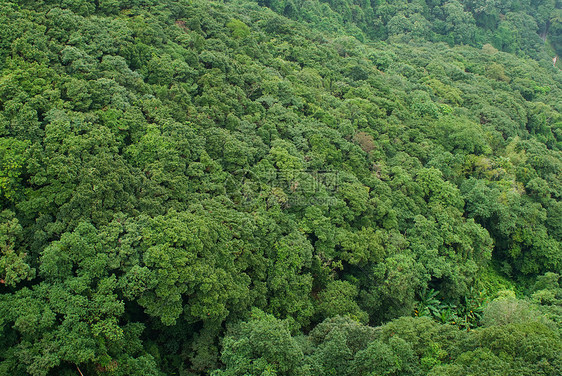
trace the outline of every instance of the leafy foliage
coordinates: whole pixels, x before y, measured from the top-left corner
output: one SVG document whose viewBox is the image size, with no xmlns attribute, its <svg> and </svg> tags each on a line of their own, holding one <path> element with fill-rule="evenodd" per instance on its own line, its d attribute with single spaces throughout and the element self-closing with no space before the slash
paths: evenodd
<svg viewBox="0 0 562 376">
<path fill-rule="evenodd" d="M 552 63 L 550 46 L 559 52 L 560 2 L 282 0 L 48 1 L 2 1 L 0 9 L 0 375 L 164 375 L 412 375 L 525 374 L 556 375 L 562 367 L 561 350 L 562 297 L 559 278 L 562 265 L 562 74 Z"/>
</svg>

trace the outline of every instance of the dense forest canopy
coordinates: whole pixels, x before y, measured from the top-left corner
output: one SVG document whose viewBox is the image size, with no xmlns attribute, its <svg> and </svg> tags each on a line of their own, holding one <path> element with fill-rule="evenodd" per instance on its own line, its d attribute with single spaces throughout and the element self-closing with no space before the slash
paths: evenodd
<svg viewBox="0 0 562 376">
<path fill-rule="evenodd" d="M 428 40 L 434 42 L 446 42 L 450 45 L 466 44 L 479 47 L 486 43 L 490 43 L 500 50 L 520 54 L 525 54 L 537 57 L 544 53 L 543 44 L 548 41 L 555 52 L 562 55 L 562 2 L 558 0 L 401 0 L 393 1 L 383 0 L 256 0 L 258 4 L 266 6 L 287 17 L 307 23 L 309 26 L 330 31 L 340 31 L 354 36 L 362 41 L 377 40 L 387 40 L 395 42 L 405 42 L 413 40 Z"/>
<path fill-rule="evenodd" d="M 191 0 L 0 0 L 0 375 L 210 375 L 214 376 L 419 375 L 559 375 L 562 367 L 562 73 L 551 59 L 562 51 L 562 3 L 558 0 L 426 0 L 243 0 L 221 1 Z"/>
</svg>

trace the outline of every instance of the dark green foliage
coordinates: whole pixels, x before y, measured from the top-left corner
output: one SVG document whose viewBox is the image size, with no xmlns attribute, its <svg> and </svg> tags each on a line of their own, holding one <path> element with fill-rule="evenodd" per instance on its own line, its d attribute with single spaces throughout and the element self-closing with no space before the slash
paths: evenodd
<svg viewBox="0 0 562 376">
<path fill-rule="evenodd" d="M 0 8 L 0 375 L 17 375 L 439 375 L 555 375 L 562 369 L 560 327 L 562 320 L 561 268 L 562 264 L 562 75 L 551 63 L 550 46 L 560 53 L 560 1 L 490 1 L 229 0 L 44 1 L 2 1 Z M 518 293 L 501 292 L 514 286 Z"/>
<path fill-rule="evenodd" d="M 547 39 L 560 54 L 560 31 L 562 4 L 557 0 L 536 1 L 532 2 L 510 1 L 487 2 L 478 0 L 472 1 L 433 1 L 429 0 L 415 1 L 400 0 L 396 1 L 324 0 L 313 0 L 305 2 L 306 6 L 296 7 L 292 0 L 259 1 L 257 3 L 289 18 L 304 22 L 312 27 L 327 31 L 337 30 L 352 35 L 362 41 L 368 40 L 411 41 L 430 40 L 434 42 L 446 42 L 452 45 L 464 44 L 478 46 L 487 43 L 491 43 L 503 51 L 514 53 L 524 53 L 534 56 L 545 53 L 541 46 Z"/>
<path fill-rule="evenodd" d="M 225 370 L 211 373 L 216 376 L 241 375 L 253 374 L 258 375 L 293 375 L 304 374 L 301 368 L 304 359 L 304 355 L 296 339 L 291 336 L 287 323 L 273 317 L 258 310 L 252 310 L 252 319 L 246 323 L 242 323 L 223 339 L 223 349 L 221 360 L 226 366 Z"/>
</svg>

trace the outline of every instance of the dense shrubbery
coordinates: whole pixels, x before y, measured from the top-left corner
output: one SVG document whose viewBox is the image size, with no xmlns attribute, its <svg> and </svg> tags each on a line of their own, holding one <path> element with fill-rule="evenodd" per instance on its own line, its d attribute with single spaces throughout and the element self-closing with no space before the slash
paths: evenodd
<svg viewBox="0 0 562 376">
<path fill-rule="evenodd" d="M 0 292 L 0 375 L 75 375 L 78 369 L 86 375 L 376 375 L 557 374 L 562 367 L 562 290 L 559 283 L 562 266 L 562 73 L 544 58 L 537 31 L 560 26 L 553 18 L 559 3 L 488 9 L 472 1 L 464 11 L 458 2 L 366 5 L 344 2 L 256 2 L 67 0 L 63 1 L 5 1 L 0 4 Z M 531 23 L 530 35 L 511 35 L 512 25 Z M 509 54 L 520 51 L 534 58 Z M 554 45 L 558 34 L 548 34 Z"/>
</svg>

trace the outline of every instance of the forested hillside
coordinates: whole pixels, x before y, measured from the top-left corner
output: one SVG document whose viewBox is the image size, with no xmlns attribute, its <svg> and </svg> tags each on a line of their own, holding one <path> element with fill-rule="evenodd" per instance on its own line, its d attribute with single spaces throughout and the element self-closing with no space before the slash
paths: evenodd
<svg viewBox="0 0 562 376">
<path fill-rule="evenodd" d="M 562 359 L 562 72 L 551 60 L 562 49 L 561 1 L 465 1 L 131 0 L 0 0 L 0 375 L 159 375 L 265 376 L 484 375 L 560 375 Z"/>
<path fill-rule="evenodd" d="M 262 5 L 266 6 L 287 17 L 306 23 L 310 26 L 324 30 L 339 30 L 354 36 L 362 41 L 377 40 L 388 40 L 394 42 L 405 42 L 413 40 L 429 40 L 435 42 L 446 42 L 450 44 L 465 44 L 479 47 L 485 43 L 491 43 L 497 48 L 507 52 L 534 56 L 545 55 L 543 44 L 547 41 L 556 52 L 562 55 L 562 2 L 558 0 L 420 0 L 253 0 Z"/>
</svg>

